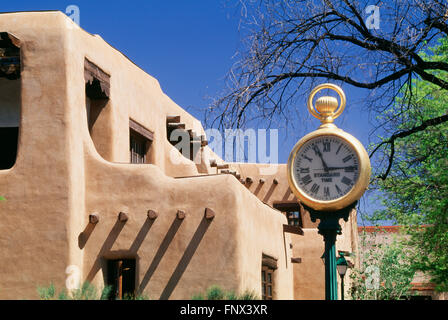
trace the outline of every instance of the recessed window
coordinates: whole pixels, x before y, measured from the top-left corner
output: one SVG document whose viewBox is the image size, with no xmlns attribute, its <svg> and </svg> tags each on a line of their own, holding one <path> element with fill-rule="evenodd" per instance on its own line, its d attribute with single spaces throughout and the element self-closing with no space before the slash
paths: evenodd
<svg viewBox="0 0 448 320">
<path fill-rule="evenodd" d="M 301 228 L 303 227 L 303 223 L 302 218 L 301 211 L 299 203 L 291 203 L 288 202 L 284 203 L 276 203 L 272 206 L 276 209 L 283 212 L 286 216 L 288 221 L 288 224 L 292 226 L 297 226 Z"/>
<path fill-rule="evenodd" d="M 20 49 L 20 44 L 18 39 L 11 35 L 5 32 L 0 32 L 0 138 L 0 170 L 9 169 L 13 167 L 16 161 L 18 146 L 20 118 L 21 100 L 21 87 L 20 72 L 21 68 Z"/>
<path fill-rule="evenodd" d="M 107 285 L 112 287 L 109 298 L 110 300 L 121 299 L 131 299 L 135 297 L 136 277 L 136 259 L 116 259 L 114 260 L 107 260 Z"/>
<path fill-rule="evenodd" d="M 84 68 L 85 88 L 87 122 L 90 135 L 98 153 L 106 160 L 112 161 L 112 129 L 112 113 L 109 105 L 110 87 L 110 76 L 92 62 L 85 58 Z"/>
<path fill-rule="evenodd" d="M 277 268 L 277 260 L 267 255 L 263 254 L 262 259 L 261 279 L 262 281 L 262 300 L 274 300 L 275 291 L 275 271 Z"/>
<path fill-rule="evenodd" d="M 130 125 L 130 130 L 129 134 L 130 138 L 130 163 L 137 164 L 141 164 L 152 163 L 152 158 L 151 149 L 154 136 L 152 132 L 136 122 L 130 118 L 129 127 Z"/>
</svg>

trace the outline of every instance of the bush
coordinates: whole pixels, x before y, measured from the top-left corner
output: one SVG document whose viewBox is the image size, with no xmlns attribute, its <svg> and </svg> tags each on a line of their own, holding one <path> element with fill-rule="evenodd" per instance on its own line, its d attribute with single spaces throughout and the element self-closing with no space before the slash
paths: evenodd
<svg viewBox="0 0 448 320">
<path fill-rule="evenodd" d="M 113 289 L 112 286 L 105 286 L 99 295 L 96 287 L 88 282 L 85 282 L 81 288 L 73 290 L 70 292 L 64 289 L 57 295 L 56 292 L 56 288 L 52 282 L 49 287 L 38 287 L 37 289 L 39 296 L 41 300 L 108 300 L 111 295 Z M 148 300 L 148 297 L 143 295 L 133 296 L 135 295 L 126 295 L 122 300 Z"/>
<path fill-rule="evenodd" d="M 193 296 L 191 300 L 259 300 L 259 297 L 253 292 L 247 290 L 243 293 L 239 295 L 235 294 L 235 292 L 231 291 L 225 292 L 223 289 L 216 285 L 213 285 L 207 289 L 205 295 L 200 293 Z"/>
</svg>

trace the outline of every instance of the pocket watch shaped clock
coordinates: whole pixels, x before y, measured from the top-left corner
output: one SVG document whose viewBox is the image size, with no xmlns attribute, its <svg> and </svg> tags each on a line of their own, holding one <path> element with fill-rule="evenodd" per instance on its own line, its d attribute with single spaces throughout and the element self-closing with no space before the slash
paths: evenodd
<svg viewBox="0 0 448 320">
<path fill-rule="evenodd" d="M 334 211 L 342 209 L 359 200 L 367 188 L 369 183 L 371 169 L 368 154 L 362 145 L 356 138 L 333 125 L 333 120 L 341 114 L 345 106 L 345 96 L 341 88 L 332 84 L 322 84 L 312 91 L 308 100 L 308 109 L 313 115 L 321 120 L 322 124 L 319 129 L 308 134 L 298 141 L 294 147 L 289 157 L 287 169 L 289 183 L 293 192 L 302 203 L 316 210 L 325 211 Z M 339 94 L 341 102 L 339 108 L 337 99 L 333 97 L 322 97 L 316 100 L 316 110 L 312 104 L 314 96 L 318 91 L 326 88 L 335 90 Z"/>
</svg>

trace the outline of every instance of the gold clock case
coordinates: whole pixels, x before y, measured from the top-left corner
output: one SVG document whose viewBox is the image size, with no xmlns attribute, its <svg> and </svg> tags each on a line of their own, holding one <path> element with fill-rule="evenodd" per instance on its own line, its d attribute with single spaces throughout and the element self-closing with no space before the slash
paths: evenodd
<svg viewBox="0 0 448 320">
<path fill-rule="evenodd" d="M 371 170 L 370 160 L 366 151 L 361 142 L 351 135 L 333 125 L 332 127 L 322 127 L 306 135 L 297 142 L 290 154 L 287 165 L 287 175 L 292 191 L 299 200 L 299 201 L 316 210 L 323 211 L 336 211 L 344 208 L 359 200 L 369 185 Z M 355 184 L 347 194 L 337 199 L 326 201 L 317 200 L 310 197 L 301 191 L 295 179 L 293 169 L 293 162 L 299 149 L 308 141 L 319 136 L 335 136 L 344 140 L 354 148 L 359 160 L 359 175 Z"/>
</svg>

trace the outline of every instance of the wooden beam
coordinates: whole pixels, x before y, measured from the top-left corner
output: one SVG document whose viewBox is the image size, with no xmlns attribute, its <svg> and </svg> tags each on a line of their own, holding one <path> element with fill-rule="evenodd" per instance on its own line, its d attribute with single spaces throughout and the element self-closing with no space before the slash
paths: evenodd
<svg viewBox="0 0 448 320">
<path fill-rule="evenodd" d="M 118 216 L 118 220 L 121 222 L 126 222 L 128 219 L 128 215 L 126 213 L 122 212 L 120 212 Z"/>
<path fill-rule="evenodd" d="M 262 257 L 262 264 L 263 266 L 267 266 L 272 269 L 276 270 L 278 267 L 277 263 L 277 259 L 274 258 L 270 256 L 263 254 Z"/>
<path fill-rule="evenodd" d="M 185 219 L 186 215 L 186 213 L 184 211 L 180 210 L 178 210 L 176 215 L 177 217 L 177 219 L 181 220 Z"/>
<path fill-rule="evenodd" d="M 99 221 L 99 215 L 97 213 L 93 213 L 89 215 L 89 223 L 93 224 L 97 224 Z"/>
<path fill-rule="evenodd" d="M 274 184 L 277 185 L 279 184 L 279 182 L 277 178 L 274 178 L 273 181 Z"/>
<path fill-rule="evenodd" d="M 135 121 L 131 119 L 129 119 L 129 125 L 130 129 L 131 129 L 150 141 L 153 141 L 154 139 L 154 133 Z"/>
<path fill-rule="evenodd" d="M 210 208 L 205 208 L 205 210 L 204 217 L 208 220 L 212 220 L 215 216 L 215 211 Z"/>
<path fill-rule="evenodd" d="M 300 235 L 304 235 L 303 229 L 297 226 L 294 226 L 286 224 L 283 224 L 283 232 L 288 233 L 290 233 Z"/>
<path fill-rule="evenodd" d="M 265 179 L 264 178 L 260 178 L 259 181 L 260 184 L 264 184 L 265 183 Z"/>
<path fill-rule="evenodd" d="M 296 258 L 291 258 L 291 263 L 302 263 L 302 259 L 298 257 Z"/>
<path fill-rule="evenodd" d="M 170 130 L 181 129 L 185 129 L 185 124 L 183 123 L 169 123 L 168 122 L 167 127 Z"/>
<path fill-rule="evenodd" d="M 249 184 L 253 183 L 253 179 L 250 177 L 246 177 L 246 180 L 245 180 L 247 184 Z"/>
<path fill-rule="evenodd" d="M 228 169 L 229 168 L 229 164 L 221 164 L 223 165 L 219 165 L 218 164 L 217 169 Z"/>
<path fill-rule="evenodd" d="M 110 75 L 100 68 L 97 65 L 85 58 L 84 61 L 84 72 L 85 82 L 89 84 L 93 84 L 96 79 L 99 82 L 101 90 L 101 94 L 98 93 L 98 98 L 102 98 L 107 99 L 110 97 Z"/>
<path fill-rule="evenodd" d="M 210 159 L 209 161 L 210 163 L 210 167 L 217 167 L 218 166 L 217 163 L 216 159 Z"/>
<path fill-rule="evenodd" d="M 201 140 L 201 146 L 204 147 L 209 144 L 208 143 L 208 142 L 205 135 L 202 135 L 200 136 Z"/>
<path fill-rule="evenodd" d="M 180 116 L 166 116 L 166 121 L 167 125 L 169 123 L 180 123 Z"/>
<path fill-rule="evenodd" d="M 148 210 L 147 212 L 147 216 L 150 220 L 154 220 L 158 217 L 158 213 L 156 211 L 152 210 Z"/>
</svg>

